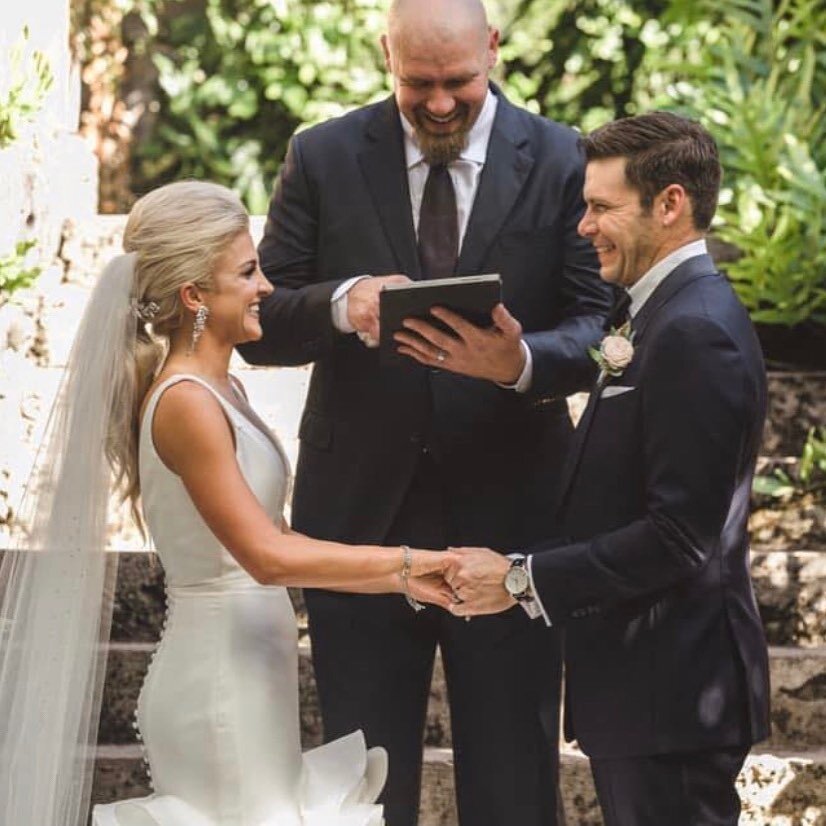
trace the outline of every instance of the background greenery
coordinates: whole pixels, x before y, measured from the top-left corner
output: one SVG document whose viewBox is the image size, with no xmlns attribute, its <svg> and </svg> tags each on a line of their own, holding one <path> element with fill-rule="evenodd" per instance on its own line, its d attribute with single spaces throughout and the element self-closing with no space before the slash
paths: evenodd
<svg viewBox="0 0 826 826">
<path fill-rule="evenodd" d="M 725 269 L 758 324 L 806 332 L 826 324 L 826 4 L 821 0 L 488 0 L 490 16 L 503 32 L 501 60 L 495 75 L 509 96 L 532 110 L 587 131 L 607 120 L 654 108 L 667 108 L 697 117 L 713 132 L 720 146 L 725 170 L 724 191 L 714 235 L 729 246 Z M 292 132 L 386 95 L 390 88 L 377 41 L 384 27 L 384 0 L 75 0 L 80 32 L 103 19 L 113 31 L 121 20 L 128 54 L 118 84 L 141 99 L 129 169 L 129 198 L 182 175 L 209 178 L 235 187 L 253 212 L 263 212 Z M 88 65 L 89 43 L 80 45 Z"/>
</svg>

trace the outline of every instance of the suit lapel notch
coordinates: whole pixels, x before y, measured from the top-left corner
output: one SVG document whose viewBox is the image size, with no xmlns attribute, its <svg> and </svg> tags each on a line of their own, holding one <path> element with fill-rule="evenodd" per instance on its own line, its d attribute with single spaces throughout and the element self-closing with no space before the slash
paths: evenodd
<svg viewBox="0 0 826 826">
<path fill-rule="evenodd" d="M 366 147 L 359 153 L 358 160 L 383 228 L 398 263 L 398 271 L 414 279 L 420 278 L 420 267 L 411 209 L 402 131 L 397 108 L 392 96 L 378 110 L 366 129 Z"/>
</svg>

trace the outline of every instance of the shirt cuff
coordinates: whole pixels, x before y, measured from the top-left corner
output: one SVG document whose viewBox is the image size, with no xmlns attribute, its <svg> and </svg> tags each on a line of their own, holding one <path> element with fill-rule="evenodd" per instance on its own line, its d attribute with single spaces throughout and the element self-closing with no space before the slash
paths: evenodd
<svg viewBox="0 0 826 826">
<path fill-rule="evenodd" d="M 355 329 L 348 320 L 348 294 L 350 289 L 358 282 L 366 278 L 370 278 L 370 275 L 365 274 L 350 278 L 342 283 L 334 292 L 331 298 L 331 313 L 333 326 L 340 332 L 346 334 L 354 333 Z"/>
<path fill-rule="evenodd" d="M 524 339 L 520 339 L 520 344 L 525 355 L 525 363 L 522 372 L 517 380 L 515 384 L 507 384 L 497 383 L 501 388 L 513 390 L 518 393 L 522 394 L 528 392 L 532 383 L 533 366 L 531 349 L 527 344 Z"/>
<path fill-rule="evenodd" d="M 535 587 L 532 569 L 532 563 L 533 555 L 528 555 L 526 566 L 529 578 L 531 591 L 533 595 L 532 604 L 537 613 L 534 616 L 542 616 L 547 626 L 551 627 L 552 623 L 543 604 Z"/>
</svg>

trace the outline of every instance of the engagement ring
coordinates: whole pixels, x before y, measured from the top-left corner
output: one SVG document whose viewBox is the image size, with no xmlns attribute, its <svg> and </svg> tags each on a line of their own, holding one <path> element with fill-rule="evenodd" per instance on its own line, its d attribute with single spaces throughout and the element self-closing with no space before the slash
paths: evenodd
<svg viewBox="0 0 826 826">
<path fill-rule="evenodd" d="M 447 357 L 447 353 L 445 351 L 441 350 L 437 353 L 436 358 L 436 360 L 440 362 L 444 362 L 445 361 Z"/>
</svg>

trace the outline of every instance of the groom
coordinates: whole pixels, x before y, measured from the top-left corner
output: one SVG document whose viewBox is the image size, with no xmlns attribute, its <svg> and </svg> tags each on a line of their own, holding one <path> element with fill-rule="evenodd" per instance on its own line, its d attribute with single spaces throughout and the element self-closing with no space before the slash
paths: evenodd
<svg viewBox="0 0 826 826">
<path fill-rule="evenodd" d="M 656 112 L 607 124 L 582 140 L 587 160 L 584 194 L 587 208 L 578 229 L 597 248 L 603 280 L 625 288 L 630 321 L 623 324 L 623 306 L 615 308 L 614 327 L 595 355 L 602 369 L 579 426 L 563 479 L 560 541 L 534 548 L 526 559 L 461 548 L 462 560 L 447 579 L 462 600 L 457 615 L 492 613 L 532 598 L 549 625 L 565 628 L 566 737 L 576 739 L 589 757 L 606 826 L 736 826 L 740 807 L 734 782 L 751 744 L 769 735 L 767 650 L 749 577 L 747 521 L 750 491 L 766 408 L 765 375 L 759 345 L 747 314 L 707 253 L 704 237 L 716 208 L 721 170 L 714 140 L 699 124 L 672 114 Z"/>
</svg>

